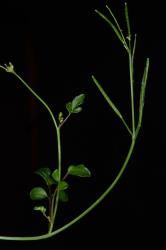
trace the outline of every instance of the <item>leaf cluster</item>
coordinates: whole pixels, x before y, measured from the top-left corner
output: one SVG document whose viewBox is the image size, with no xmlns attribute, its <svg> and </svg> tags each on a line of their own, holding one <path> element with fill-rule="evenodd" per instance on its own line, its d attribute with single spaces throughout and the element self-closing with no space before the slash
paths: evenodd
<svg viewBox="0 0 166 250">
<path fill-rule="evenodd" d="M 86 177 L 90 177 L 91 173 L 89 169 L 83 164 L 78 164 L 80 165 L 70 165 L 66 173 L 62 179 L 61 181 L 60 178 L 59 170 L 55 169 L 52 173 L 50 169 L 50 168 L 47 167 L 39 168 L 35 173 L 41 177 L 44 181 L 46 185 L 47 189 L 44 188 L 40 186 L 34 187 L 30 192 L 30 196 L 31 200 L 36 201 L 38 201 L 46 199 L 50 200 L 52 203 L 52 200 L 54 196 L 57 191 L 58 188 L 59 190 L 59 200 L 63 202 L 67 202 L 69 200 L 67 190 L 69 186 L 68 182 L 66 182 L 66 178 L 69 176 Z M 45 214 L 46 210 L 47 209 L 43 206 L 35 206 L 34 209 L 35 211 L 39 211 Z"/>
</svg>

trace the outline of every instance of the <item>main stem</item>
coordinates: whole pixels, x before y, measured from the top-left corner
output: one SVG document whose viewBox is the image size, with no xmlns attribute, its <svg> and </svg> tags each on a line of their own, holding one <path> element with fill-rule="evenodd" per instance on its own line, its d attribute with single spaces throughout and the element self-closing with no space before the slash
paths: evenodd
<svg viewBox="0 0 166 250">
<path fill-rule="evenodd" d="M 50 227 L 48 233 L 50 234 L 52 231 L 55 223 L 55 219 L 57 212 L 59 200 L 59 187 L 61 179 L 61 140 L 60 131 L 60 127 L 58 127 L 57 130 L 57 137 L 58 153 L 58 165 L 59 177 L 58 186 L 55 193 L 53 194 L 52 205 L 52 211 L 53 217 L 52 215 Z M 56 199 L 55 197 L 56 194 Z"/>
</svg>

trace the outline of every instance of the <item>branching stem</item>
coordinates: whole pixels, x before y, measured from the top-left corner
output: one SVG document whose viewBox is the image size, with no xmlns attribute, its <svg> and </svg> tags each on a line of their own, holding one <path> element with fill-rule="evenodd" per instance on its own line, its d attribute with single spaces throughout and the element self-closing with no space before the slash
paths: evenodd
<svg viewBox="0 0 166 250">
<path fill-rule="evenodd" d="M 75 218 L 61 227 L 53 231 L 54 224 L 57 212 L 59 199 L 59 193 L 61 177 L 61 142 L 60 129 L 69 117 L 69 115 L 58 125 L 52 112 L 48 105 L 41 99 L 21 77 L 15 72 L 12 63 L 5 67 L 0 65 L 0 68 L 10 73 L 14 74 L 33 95 L 43 104 L 49 113 L 52 119 L 54 126 L 56 130 L 57 137 L 58 155 L 58 161 L 59 179 L 57 188 L 54 192 L 52 199 L 51 210 L 50 226 L 49 231 L 47 234 L 37 236 L 23 237 L 16 236 L 12 237 L 8 236 L 0 236 L 0 240 L 25 241 L 31 241 L 44 239 L 52 237 L 65 230 L 77 222 L 95 208 L 113 189 L 117 185 L 127 166 L 132 155 L 138 134 L 140 130 L 142 123 L 142 118 L 144 105 L 145 93 L 146 86 L 149 68 L 149 59 L 147 59 L 143 74 L 141 85 L 140 95 L 139 116 L 137 124 L 136 125 L 135 118 L 134 93 L 134 59 L 136 43 L 136 35 L 134 41 L 133 48 L 131 42 L 131 35 L 129 18 L 128 13 L 127 5 L 125 2 L 125 15 L 128 33 L 127 37 L 123 34 L 122 30 L 111 9 L 107 5 L 106 9 L 107 8 L 113 20 L 113 22 L 103 14 L 96 10 L 96 13 L 108 23 L 124 47 L 127 51 L 128 55 L 129 69 L 130 87 L 131 103 L 131 111 L 132 129 L 130 129 L 122 115 L 110 98 L 101 86 L 94 76 L 92 76 L 93 81 L 110 107 L 116 114 L 121 120 L 124 126 L 125 126 L 131 137 L 131 143 L 128 152 L 122 165 L 117 175 L 112 182 L 105 191 L 100 195 L 98 199 L 94 202 L 85 210 L 79 215 Z M 67 174 L 63 177 L 66 178 Z"/>
<path fill-rule="evenodd" d="M 53 122 L 53 124 L 56 130 L 57 139 L 58 157 L 58 163 L 59 177 L 58 186 L 56 192 L 56 199 L 54 199 L 53 200 L 53 204 L 51 204 L 51 214 L 53 214 L 53 215 L 50 219 L 49 234 L 53 229 L 53 228 L 57 211 L 58 207 L 59 199 L 59 185 L 61 178 L 61 143 L 60 132 L 60 128 L 57 123 L 54 115 L 47 103 L 26 83 L 14 70 L 14 68 L 12 64 L 11 63 L 7 66 L 6 64 L 6 67 L 0 65 L 0 68 L 16 76 L 20 81 L 31 93 L 46 109 L 48 112 Z M 55 203 L 54 201 L 55 200 Z"/>
</svg>

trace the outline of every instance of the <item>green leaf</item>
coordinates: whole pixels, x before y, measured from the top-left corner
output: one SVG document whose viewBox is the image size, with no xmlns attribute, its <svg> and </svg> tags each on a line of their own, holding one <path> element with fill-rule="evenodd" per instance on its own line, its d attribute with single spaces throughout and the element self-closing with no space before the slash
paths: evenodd
<svg viewBox="0 0 166 250">
<path fill-rule="evenodd" d="M 53 179 L 57 182 L 59 181 L 59 170 L 57 169 L 55 169 L 52 174 Z"/>
<path fill-rule="evenodd" d="M 66 181 L 61 181 L 59 184 L 59 189 L 60 191 L 63 190 L 67 189 L 69 185 L 68 184 Z"/>
<path fill-rule="evenodd" d="M 83 94 L 81 94 L 77 96 L 71 101 L 73 102 L 68 102 L 66 105 L 66 109 L 68 110 L 69 114 L 74 113 L 78 113 L 82 111 L 82 108 L 79 106 L 83 104 L 85 97 L 85 95 Z"/>
<path fill-rule="evenodd" d="M 51 177 L 51 170 L 48 168 L 41 168 L 36 171 L 35 172 L 35 173 L 43 178 L 47 185 L 51 185 L 55 183 L 54 182 L 52 178 Z"/>
<path fill-rule="evenodd" d="M 43 214 L 47 213 L 46 212 L 46 208 L 43 206 L 36 206 L 33 208 L 35 211 L 39 211 Z"/>
<path fill-rule="evenodd" d="M 78 113 L 82 111 L 82 107 L 78 107 L 74 109 L 72 113 Z"/>
<path fill-rule="evenodd" d="M 59 193 L 59 200 L 63 202 L 68 202 L 69 198 L 67 193 L 63 190 L 62 189 Z"/>
<path fill-rule="evenodd" d="M 66 105 L 66 109 L 67 109 L 69 113 L 72 113 L 72 103 L 70 102 L 69 101 Z"/>
<path fill-rule="evenodd" d="M 79 107 L 79 106 L 83 104 L 85 98 L 85 94 L 81 94 L 77 96 L 72 100 L 72 111 L 75 112 L 73 111 Z"/>
<path fill-rule="evenodd" d="M 30 198 L 33 200 L 42 200 L 48 197 L 47 192 L 41 187 L 37 187 L 33 188 L 30 192 Z"/>
<path fill-rule="evenodd" d="M 68 188 L 68 183 L 65 181 L 60 181 L 59 185 L 59 189 L 62 190 L 64 190 Z M 57 182 L 59 182 L 59 170 L 57 169 L 55 170 L 54 171 L 52 174 L 53 179 Z"/>
<path fill-rule="evenodd" d="M 68 175 L 72 175 L 82 177 L 90 177 L 91 175 L 91 173 L 88 168 L 87 168 L 82 164 L 78 164 L 80 165 L 70 165 L 68 169 Z"/>
</svg>

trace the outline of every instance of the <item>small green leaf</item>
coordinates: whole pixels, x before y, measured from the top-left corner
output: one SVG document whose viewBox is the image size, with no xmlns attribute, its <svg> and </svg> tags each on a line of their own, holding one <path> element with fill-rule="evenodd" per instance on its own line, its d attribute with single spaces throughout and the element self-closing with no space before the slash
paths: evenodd
<svg viewBox="0 0 166 250">
<path fill-rule="evenodd" d="M 39 211 L 43 214 L 47 213 L 46 212 L 46 208 L 43 206 L 35 206 L 34 209 L 35 211 Z"/>
<path fill-rule="evenodd" d="M 59 193 L 59 200 L 63 202 L 68 202 L 69 198 L 67 193 L 63 190 L 62 189 Z"/>
<path fill-rule="evenodd" d="M 85 98 L 85 94 L 81 94 L 77 96 L 72 100 L 72 111 L 74 112 L 75 109 L 79 107 L 79 106 L 83 104 Z"/>
<path fill-rule="evenodd" d="M 66 109 L 68 110 L 69 114 L 74 113 L 78 113 L 82 111 L 82 108 L 79 106 L 83 104 L 85 97 L 85 95 L 83 94 L 81 94 L 77 96 L 71 101 L 73 102 L 68 102 L 66 105 Z"/>
<path fill-rule="evenodd" d="M 71 112 L 74 113 L 80 113 L 82 111 L 82 107 L 78 107 L 76 108 Z"/>
<path fill-rule="evenodd" d="M 59 181 L 59 170 L 57 169 L 55 169 L 52 174 L 53 179 L 57 182 Z"/>
<path fill-rule="evenodd" d="M 68 183 L 65 181 L 60 181 L 59 185 L 59 189 L 62 190 L 64 190 L 68 188 Z M 59 170 L 57 169 L 55 170 L 54 171 L 52 174 L 53 179 L 57 182 L 59 182 Z"/>
<path fill-rule="evenodd" d="M 90 177 L 91 175 L 91 173 L 88 168 L 87 168 L 82 164 L 80 164 L 76 166 L 74 165 L 69 166 L 68 171 L 68 175 L 72 175 L 82 177 Z"/>
<path fill-rule="evenodd" d="M 60 191 L 63 190 L 67 189 L 69 185 L 68 184 L 66 181 L 61 181 L 59 184 L 59 189 Z"/>
<path fill-rule="evenodd" d="M 67 109 L 69 113 L 72 113 L 72 103 L 70 102 L 69 101 L 66 105 L 66 109 Z"/>
<path fill-rule="evenodd" d="M 41 187 L 37 187 L 33 188 L 30 192 L 30 198 L 33 200 L 42 200 L 48 197 L 47 192 Z"/>
<path fill-rule="evenodd" d="M 42 177 L 45 181 L 47 185 L 51 185 L 55 183 L 54 182 L 50 175 L 51 175 L 51 170 L 48 168 L 41 168 L 36 171 L 35 172 L 36 174 Z"/>
</svg>

